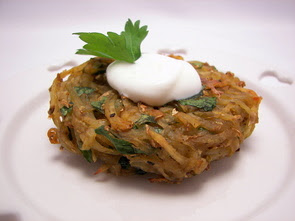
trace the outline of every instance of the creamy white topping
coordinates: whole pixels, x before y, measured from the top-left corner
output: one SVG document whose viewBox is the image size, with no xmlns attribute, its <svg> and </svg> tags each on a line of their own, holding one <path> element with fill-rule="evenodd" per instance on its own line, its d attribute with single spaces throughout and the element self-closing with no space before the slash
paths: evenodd
<svg viewBox="0 0 295 221">
<path fill-rule="evenodd" d="M 121 94 L 136 102 L 140 101 L 152 106 L 161 106 L 173 100 L 177 100 L 190 97 L 200 92 L 202 88 L 201 80 L 196 70 L 187 62 L 162 55 L 156 54 L 143 54 L 134 64 L 121 61 L 115 61 L 108 66 L 106 74 L 109 85 Z"/>
</svg>

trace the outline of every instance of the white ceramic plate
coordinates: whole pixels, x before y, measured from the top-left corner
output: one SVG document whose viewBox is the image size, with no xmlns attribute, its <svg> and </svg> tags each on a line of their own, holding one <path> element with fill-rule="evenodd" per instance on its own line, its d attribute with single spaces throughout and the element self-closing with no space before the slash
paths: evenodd
<svg viewBox="0 0 295 221">
<path fill-rule="evenodd" d="M 196 177 L 186 180 L 180 185 L 164 185 L 152 184 L 142 177 L 115 177 L 111 175 L 92 176 L 99 165 L 87 163 L 83 158 L 64 151 L 59 151 L 58 146 L 49 144 L 46 134 L 47 130 L 54 125 L 47 118 L 47 113 L 49 97 L 47 89 L 55 75 L 41 67 L 40 69 L 31 70 L 2 86 L 1 91 L 0 113 L 1 119 L 0 157 L 1 169 L 1 204 L 5 204 L 6 214 L 17 217 L 21 220 L 55 220 L 93 220 L 102 216 L 105 220 L 172 220 L 215 220 L 218 216 L 218 220 L 245 220 L 260 215 L 269 210 L 281 200 L 287 205 L 294 202 L 293 198 L 289 199 L 290 194 L 294 194 L 294 174 L 292 158 L 294 158 L 294 117 L 284 110 L 292 107 L 286 101 L 276 98 L 284 96 L 283 89 L 289 89 L 293 94 L 295 90 L 294 85 L 283 85 L 277 92 L 280 96 L 274 95 L 271 90 L 258 81 L 258 76 L 253 76 L 260 86 L 256 84 L 248 85 L 264 97 L 260 109 L 260 121 L 252 136 L 241 146 L 241 151 L 232 157 L 213 163 L 211 169 Z M 257 66 L 252 63 L 252 68 L 258 70 Z M 242 59 L 241 67 L 246 62 Z"/>
<path fill-rule="evenodd" d="M 93 175 L 97 168 L 98 164 L 90 164 L 80 157 L 65 151 L 59 151 L 58 145 L 50 144 L 46 135 L 47 130 L 54 125 L 47 117 L 49 96 L 47 91 L 57 71 L 67 67 L 57 67 L 52 71 L 52 65 L 56 62 L 53 55 L 57 53 L 57 62 L 71 66 L 88 58 L 63 54 L 62 49 L 56 53 L 54 46 L 59 38 L 58 46 L 73 50 L 82 45 L 68 45 L 65 36 L 77 31 L 87 31 L 95 26 L 93 22 L 75 25 L 69 20 L 69 27 L 64 29 L 57 25 L 54 29 L 38 31 L 33 29 L 42 36 L 46 32 L 45 40 L 52 39 L 54 43 L 49 44 L 46 49 L 50 58 L 46 61 L 41 49 L 31 56 L 23 57 L 25 63 L 18 57 L 20 64 L 31 62 L 31 66 L 23 69 L 17 65 L 14 70 L 5 65 L 13 62 L 9 56 L 3 64 L 6 73 L 20 73 L 11 78 L 1 75 L 4 80 L 0 85 L 0 220 L 11 221 L 35 220 L 54 221 L 82 220 L 131 221 L 169 220 L 186 221 L 200 220 L 205 221 L 218 220 L 223 221 L 246 220 L 259 221 L 264 220 L 273 221 L 282 220 L 291 221 L 295 219 L 295 215 L 292 208 L 295 202 L 295 179 L 293 160 L 295 156 L 294 147 L 295 140 L 293 135 L 295 122 L 292 111 L 295 107 L 294 96 L 295 91 L 294 74 L 287 71 L 293 65 L 286 59 L 281 60 L 274 54 L 275 65 L 270 54 L 265 52 L 280 51 L 275 45 L 271 48 L 259 48 L 254 56 L 248 46 L 243 46 L 244 42 L 235 41 L 247 39 L 257 48 L 269 33 L 269 26 L 262 32 L 258 31 L 259 22 L 253 19 L 247 24 L 242 16 L 233 23 L 221 27 L 218 19 L 213 12 L 207 18 L 204 10 L 200 13 L 204 19 L 195 26 L 195 19 L 201 19 L 190 10 L 187 13 L 188 17 L 169 17 L 178 11 L 174 0 L 171 8 L 165 8 L 167 1 L 130 7 L 130 12 L 121 14 L 117 7 L 118 14 L 111 18 L 99 21 L 97 26 L 105 30 L 104 21 L 109 21 L 109 26 L 119 31 L 123 23 L 121 18 L 130 13 L 138 18 L 141 12 L 152 33 L 145 43 L 144 51 L 156 51 L 166 49 L 185 51 L 185 58 L 207 61 L 223 71 L 231 70 L 247 83 L 247 87 L 254 89 L 264 98 L 260 108 L 260 121 L 251 137 L 241 146 L 241 151 L 231 157 L 213 163 L 211 169 L 196 177 L 186 180 L 181 185 L 161 185 L 149 183 L 145 177 L 116 177 L 107 174 Z M 274 34 L 264 41 L 270 43 L 282 37 Z M 236 36 L 231 38 L 226 34 L 234 34 L 232 27 L 240 27 L 240 23 L 246 26 L 236 30 Z M 226 9 L 223 2 L 219 8 L 215 5 L 210 8 L 216 12 L 221 8 Z M 238 7 L 232 1 L 231 6 L 242 13 L 244 6 Z M 58 30 L 64 37 L 57 37 L 51 30 Z M 197 6 L 208 8 L 208 3 L 202 2 Z M 277 74 L 281 82 L 268 76 Z M 163 30 L 162 22 L 167 22 L 168 29 Z M 188 1 L 187 6 L 197 7 L 192 1 Z M 259 36 L 251 36 L 252 30 L 256 30 Z M 294 30 L 289 30 L 285 32 L 294 34 Z M 273 72 L 263 73 L 272 68 Z M 135 1 L 128 1 L 128 6 Z"/>
</svg>

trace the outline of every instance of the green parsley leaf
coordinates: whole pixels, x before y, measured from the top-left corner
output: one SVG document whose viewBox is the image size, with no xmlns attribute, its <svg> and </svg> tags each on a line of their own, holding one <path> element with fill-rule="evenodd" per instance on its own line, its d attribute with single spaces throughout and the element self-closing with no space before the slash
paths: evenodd
<svg viewBox="0 0 295 221">
<path fill-rule="evenodd" d="M 216 97 L 201 97 L 203 98 L 195 99 L 189 99 L 179 100 L 179 103 L 182 105 L 188 105 L 196 107 L 204 111 L 212 111 L 213 109 L 216 105 Z"/>
<path fill-rule="evenodd" d="M 91 163 L 93 162 L 92 157 L 92 153 L 91 149 L 87 150 L 81 150 L 83 143 L 80 141 L 78 141 L 78 147 L 85 159 L 90 163 Z"/>
<path fill-rule="evenodd" d="M 103 106 L 103 105 L 107 99 L 107 97 L 105 96 L 100 99 L 100 100 L 92 102 L 91 103 L 92 106 L 99 111 L 104 114 L 104 110 L 102 106 Z"/>
<path fill-rule="evenodd" d="M 93 162 L 92 157 L 92 153 L 91 149 L 89 150 L 79 150 L 83 153 L 82 154 L 86 160 L 90 163 Z"/>
<path fill-rule="evenodd" d="M 75 90 L 79 97 L 80 96 L 83 94 L 90 94 L 94 92 L 95 90 L 95 89 L 88 87 L 74 87 Z"/>
<path fill-rule="evenodd" d="M 137 60 L 141 55 L 140 45 L 148 33 L 147 26 L 140 27 L 140 20 L 138 20 L 133 24 L 129 18 L 125 25 L 125 29 L 120 35 L 116 33 L 112 32 L 107 32 L 107 35 L 100 33 L 93 32 L 91 33 L 82 32 L 72 34 L 78 35 L 81 40 L 87 43 L 83 47 L 83 49 L 79 49 L 75 54 L 82 54 L 98 56 L 102 57 L 111 58 L 117 60 L 125 61 L 131 63 Z"/>
<path fill-rule="evenodd" d="M 191 61 L 193 62 L 189 62 L 197 68 L 202 68 L 203 67 L 203 63 L 198 61 Z"/>
<path fill-rule="evenodd" d="M 143 152 L 139 150 L 134 148 L 132 143 L 129 142 L 122 139 L 119 139 L 114 135 L 108 131 L 104 129 L 104 126 L 100 126 L 99 128 L 95 129 L 96 134 L 102 135 L 104 136 L 113 144 L 117 151 L 123 154 L 128 154 L 143 153 Z"/>
<path fill-rule="evenodd" d="M 202 89 L 199 93 L 192 96 L 188 98 L 183 99 L 179 100 L 181 101 L 187 100 L 196 99 L 200 97 L 203 96 L 203 91 L 205 87 L 203 86 L 202 85 Z"/>
<path fill-rule="evenodd" d="M 216 71 L 218 71 L 216 67 L 214 66 L 210 66 Z"/>
<path fill-rule="evenodd" d="M 136 128 L 136 129 L 141 125 L 151 123 L 157 123 L 154 117 L 146 114 L 142 114 L 140 118 L 135 122 L 134 128 Z"/>
<path fill-rule="evenodd" d="M 60 111 L 63 116 L 65 116 L 71 112 L 73 108 L 72 106 L 68 107 L 64 106 L 61 108 L 60 107 Z"/>
</svg>

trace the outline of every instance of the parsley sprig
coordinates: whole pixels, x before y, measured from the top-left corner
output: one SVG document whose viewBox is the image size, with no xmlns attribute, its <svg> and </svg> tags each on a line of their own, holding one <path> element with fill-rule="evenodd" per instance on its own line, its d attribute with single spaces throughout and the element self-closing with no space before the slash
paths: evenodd
<svg viewBox="0 0 295 221">
<path fill-rule="evenodd" d="M 138 20 L 133 24 L 129 18 L 125 25 L 125 30 L 119 34 L 112 32 L 107 32 L 107 36 L 101 33 L 92 32 L 90 33 L 83 32 L 75 33 L 72 34 L 78 35 L 81 40 L 87 43 L 83 47 L 83 49 L 77 50 L 76 54 L 92 55 L 97 56 L 103 57 L 110 58 L 117 60 L 125 61 L 130 63 L 134 63 L 141 55 L 141 51 L 140 46 L 142 42 L 148 33 L 146 25 L 141 27 L 140 26 L 140 20 Z"/>
</svg>

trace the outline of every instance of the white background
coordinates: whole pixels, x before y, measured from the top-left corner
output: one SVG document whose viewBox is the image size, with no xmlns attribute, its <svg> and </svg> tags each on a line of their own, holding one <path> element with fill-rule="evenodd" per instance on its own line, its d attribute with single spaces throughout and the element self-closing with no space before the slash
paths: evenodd
<svg viewBox="0 0 295 221">
<path fill-rule="evenodd" d="M 114 0 L 104 1 L 97 0 L 75 1 L 14 1 L 8 1 L 0 0 L 0 64 L 1 68 L 0 81 L 37 65 L 47 66 L 50 62 L 72 56 L 77 48 L 81 47 L 82 43 L 76 37 L 70 34 L 74 32 L 89 31 L 105 32 L 110 30 L 120 32 L 125 22 L 129 17 L 134 20 L 141 19 L 143 24 L 149 25 L 150 34 L 143 44 L 143 50 L 148 51 L 169 47 L 180 47 L 193 36 L 196 40 L 195 44 L 207 47 L 213 47 L 230 52 L 237 52 L 249 55 L 253 58 L 290 70 L 295 69 L 295 52 L 294 48 L 295 30 L 295 3 L 291 0 L 287 1 L 261 0 L 235 1 L 217 0 L 213 1 L 191 0 L 176 1 L 170 0 L 151 0 L 147 1 L 141 0 L 118 1 Z M 206 44 L 198 41 L 204 35 L 207 39 Z"/>
</svg>

